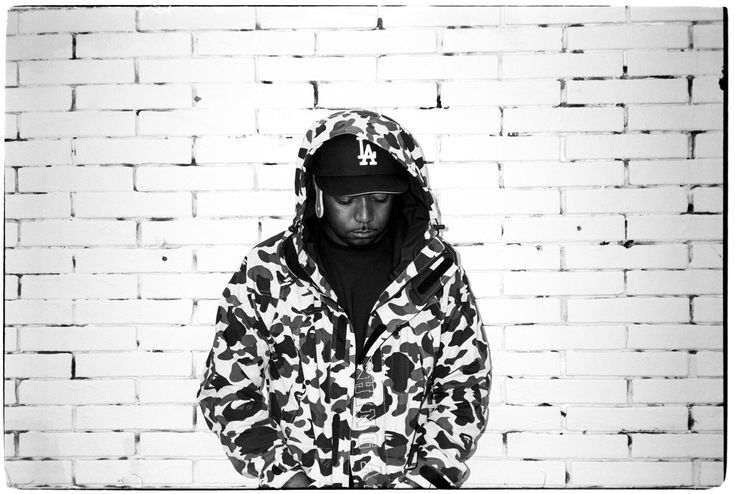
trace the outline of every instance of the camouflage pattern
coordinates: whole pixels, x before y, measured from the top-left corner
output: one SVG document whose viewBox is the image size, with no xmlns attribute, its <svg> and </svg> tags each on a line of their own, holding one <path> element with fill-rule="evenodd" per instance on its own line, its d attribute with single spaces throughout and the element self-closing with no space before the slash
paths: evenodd
<svg viewBox="0 0 735 494">
<path fill-rule="evenodd" d="M 426 465 L 444 485 L 460 486 L 470 474 L 465 462 L 472 455 L 485 425 L 490 383 L 490 364 L 488 346 L 468 280 L 451 247 L 439 236 L 437 206 L 428 187 L 422 151 L 411 136 L 390 118 L 364 110 L 341 111 L 315 123 L 305 136 L 297 164 L 295 187 L 297 199 L 296 216 L 290 229 L 252 248 L 226 288 L 217 314 L 216 335 L 198 397 L 207 425 L 218 435 L 236 469 L 244 475 L 258 477 L 262 486 L 279 487 L 301 470 L 318 486 L 349 486 L 350 471 L 357 487 L 408 487 L 411 482 L 427 487 L 438 482 L 426 479 Z M 419 194 L 430 215 L 414 257 L 380 296 L 369 318 L 365 348 L 359 357 L 347 316 L 331 287 L 304 246 L 303 230 L 310 176 L 307 159 L 325 140 L 348 132 L 383 147 L 405 165 L 411 176 L 413 194 Z M 288 248 L 297 255 L 299 268 L 296 273 L 285 259 Z"/>
</svg>

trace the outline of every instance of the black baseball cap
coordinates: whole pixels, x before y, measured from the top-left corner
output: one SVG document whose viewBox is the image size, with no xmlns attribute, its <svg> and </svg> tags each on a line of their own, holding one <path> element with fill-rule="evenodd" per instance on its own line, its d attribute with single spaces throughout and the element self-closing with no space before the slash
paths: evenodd
<svg viewBox="0 0 735 494">
<path fill-rule="evenodd" d="M 352 134 L 344 134 L 328 140 L 322 144 L 313 156 L 310 167 L 318 185 L 328 195 L 358 195 L 372 193 L 400 194 L 408 190 L 408 177 L 405 168 L 387 151 L 381 147 Z"/>
</svg>

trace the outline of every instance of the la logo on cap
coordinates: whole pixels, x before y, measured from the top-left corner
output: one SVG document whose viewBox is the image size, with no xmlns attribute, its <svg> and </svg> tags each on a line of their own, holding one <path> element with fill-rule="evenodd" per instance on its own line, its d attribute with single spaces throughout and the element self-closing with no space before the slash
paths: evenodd
<svg viewBox="0 0 735 494">
<path fill-rule="evenodd" d="M 360 152 L 357 157 L 358 157 L 360 166 L 368 166 L 372 165 L 377 166 L 377 157 L 371 146 L 367 143 L 362 138 L 358 138 L 358 145 Z"/>
</svg>

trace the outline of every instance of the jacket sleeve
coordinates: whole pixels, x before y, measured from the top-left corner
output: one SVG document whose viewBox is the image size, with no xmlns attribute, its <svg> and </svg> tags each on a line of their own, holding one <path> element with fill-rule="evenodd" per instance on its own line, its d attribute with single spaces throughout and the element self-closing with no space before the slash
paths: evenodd
<svg viewBox="0 0 735 494">
<path fill-rule="evenodd" d="M 198 400 L 208 427 L 217 434 L 236 470 L 243 475 L 257 477 L 261 486 L 279 488 L 298 472 L 304 472 L 300 464 L 290 452 L 280 427 L 270 412 L 268 400 L 264 394 L 265 373 L 270 355 L 269 332 L 257 310 L 260 294 L 246 287 L 246 265 L 244 261 L 240 271 L 233 276 L 224 292 L 217 314 L 215 341 L 206 362 L 206 367 L 198 395 Z"/>
<path fill-rule="evenodd" d="M 469 470 L 465 463 L 474 452 L 479 438 L 485 429 L 489 398 L 491 366 L 488 345 L 474 297 L 470 290 L 467 278 L 460 266 L 449 288 L 449 303 L 446 317 L 441 330 L 439 353 L 435 361 L 428 401 L 429 414 L 427 420 L 416 432 L 414 467 L 404 476 L 408 484 L 414 483 L 422 487 L 458 487 L 468 478 Z"/>
</svg>

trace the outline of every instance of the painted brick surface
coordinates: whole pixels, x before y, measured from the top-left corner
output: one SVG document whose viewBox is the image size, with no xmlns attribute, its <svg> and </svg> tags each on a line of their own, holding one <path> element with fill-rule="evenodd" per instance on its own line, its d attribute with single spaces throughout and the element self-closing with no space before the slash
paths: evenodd
<svg viewBox="0 0 735 494">
<path fill-rule="evenodd" d="M 711 487 L 723 481 L 723 208 L 723 11 L 717 7 L 402 6 L 369 4 L 358 6 L 154 6 L 13 8 L 8 14 L 6 46 L 5 239 L 5 385 L 6 469 L 10 485 L 56 488 L 254 488 L 258 481 L 237 475 L 197 409 L 194 396 L 212 338 L 217 305 L 227 280 L 252 246 L 289 226 L 293 212 L 293 163 L 305 130 L 314 120 L 344 107 L 365 107 L 386 113 L 416 134 L 425 151 L 431 181 L 446 224 L 445 236 L 456 248 L 471 281 L 493 353 L 494 373 L 489 424 L 470 463 L 469 487 Z"/>
</svg>

